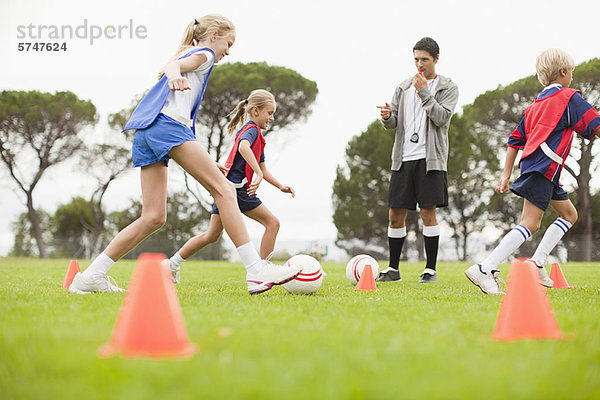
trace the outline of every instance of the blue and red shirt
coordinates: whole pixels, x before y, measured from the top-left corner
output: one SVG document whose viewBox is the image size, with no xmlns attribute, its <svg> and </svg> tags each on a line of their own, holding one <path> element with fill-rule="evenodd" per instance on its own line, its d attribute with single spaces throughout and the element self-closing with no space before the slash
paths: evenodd
<svg viewBox="0 0 600 400">
<path fill-rule="evenodd" d="M 253 171 L 239 152 L 238 148 L 241 140 L 248 140 L 256 159 L 259 164 L 265 161 L 264 151 L 265 141 L 259 127 L 253 121 L 248 121 L 238 132 L 235 141 L 228 158 L 225 167 L 229 168 L 227 178 L 234 183 L 241 183 L 244 178 L 247 178 L 248 183 L 252 182 Z"/>
<path fill-rule="evenodd" d="M 592 140 L 594 131 L 600 126 L 600 116 L 595 108 L 583 99 L 580 92 L 569 88 L 564 88 L 558 84 L 554 84 L 545 88 L 537 97 L 534 103 L 528 107 L 523 118 L 517 128 L 513 131 L 508 140 L 508 146 L 524 150 L 519 164 L 521 173 L 538 172 L 560 187 L 559 179 L 566 159 L 569 153 L 574 135 L 573 130 L 586 139 Z M 553 151 L 554 155 L 550 155 Z"/>
</svg>

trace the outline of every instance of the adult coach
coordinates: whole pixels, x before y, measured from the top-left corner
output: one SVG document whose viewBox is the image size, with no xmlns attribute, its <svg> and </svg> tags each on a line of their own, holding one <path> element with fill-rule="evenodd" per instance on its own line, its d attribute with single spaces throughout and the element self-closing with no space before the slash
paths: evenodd
<svg viewBox="0 0 600 400">
<path fill-rule="evenodd" d="M 400 281 L 399 261 L 406 234 L 406 218 L 408 210 L 415 210 L 418 203 L 423 224 L 423 233 L 427 260 L 425 269 L 418 283 L 437 282 L 436 262 L 439 244 L 440 227 L 437 220 L 436 208 L 448 206 L 447 176 L 448 132 L 450 120 L 458 100 L 458 87 L 448 78 L 437 74 L 435 68 L 439 58 L 439 46 L 433 39 L 426 37 L 417 42 L 413 48 L 415 64 L 418 72 L 397 86 L 390 105 L 379 106 L 383 126 L 387 129 L 395 129 L 395 140 L 392 151 L 392 174 L 389 191 L 389 224 L 388 228 L 389 250 L 389 267 L 380 273 L 378 281 Z"/>
</svg>

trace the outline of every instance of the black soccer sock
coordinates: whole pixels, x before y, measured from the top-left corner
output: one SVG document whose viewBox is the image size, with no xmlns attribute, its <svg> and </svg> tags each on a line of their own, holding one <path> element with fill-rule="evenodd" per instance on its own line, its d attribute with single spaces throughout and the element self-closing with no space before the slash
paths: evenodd
<svg viewBox="0 0 600 400">
<path fill-rule="evenodd" d="M 436 265 L 439 246 L 439 238 L 440 228 L 438 224 L 434 226 L 423 226 L 423 234 L 427 261 L 426 262 L 426 268 L 436 270 Z"/>
<path fill-rule="evenodd" d="M 439 236 L 434 236 L 432 237 L 424 237 L 425 249 L 427 261 L 426 262 L 426 268 L 436 270 L 436 266 L 438 250 L 439 246 Z"/>
<path fill-rule="evenodd" d="M 406 235 L 406 227 L 400 228 L 392 228 L 388 227 L 389 258 L 389 266 L 394 269 L 399 269 L 399 262 L 402 250 Z"/>
<path fill-rule="evenodd" d="M 399 269 L 399 262 L 402 251 L 403 245 L 406 237 L 400 238 L 394 238 L 388 237 L 389 245 L 389 254 L 390 258 L 389 262 L 389 266 L 394 269 Z"/>
</svg>

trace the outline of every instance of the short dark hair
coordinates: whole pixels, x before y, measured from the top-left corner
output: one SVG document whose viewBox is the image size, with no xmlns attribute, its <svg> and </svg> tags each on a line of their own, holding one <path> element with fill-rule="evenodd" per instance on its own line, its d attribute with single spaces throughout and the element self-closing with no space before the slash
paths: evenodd
<svg viewBox="0 0 600 400">
<path fill-rule="evenodd" d="M 439 47 L 436 41 L 429 37 L 424 37 L 416 43 L 413 48 L 413 52 L 416 50 L 422 50 L 427 51 L 435 60 L 439 54 Z"/>
</svg>

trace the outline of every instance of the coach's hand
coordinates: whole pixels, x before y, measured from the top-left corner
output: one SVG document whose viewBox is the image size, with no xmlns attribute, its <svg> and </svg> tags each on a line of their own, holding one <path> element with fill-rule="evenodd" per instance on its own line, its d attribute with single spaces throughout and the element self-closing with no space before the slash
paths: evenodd
<svg viewBox="0 0 600 400">
<path fill-rule="evenodd" d="M 390 118 L 391 114 L 391 106 L 386 102 L 384 106 L 375 106 L 380 109 L 380 112 L 381 118 L 386 120 Z"/>
</svg>

